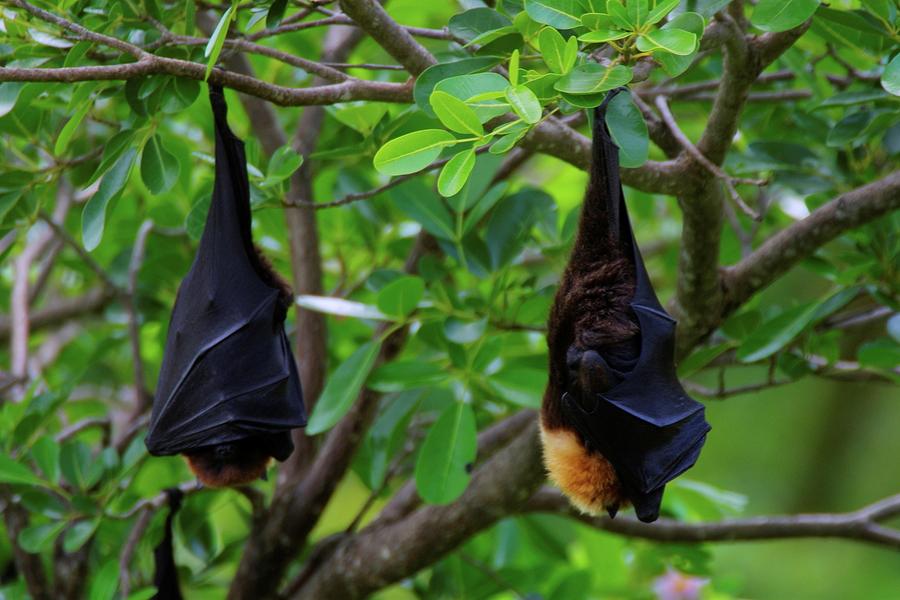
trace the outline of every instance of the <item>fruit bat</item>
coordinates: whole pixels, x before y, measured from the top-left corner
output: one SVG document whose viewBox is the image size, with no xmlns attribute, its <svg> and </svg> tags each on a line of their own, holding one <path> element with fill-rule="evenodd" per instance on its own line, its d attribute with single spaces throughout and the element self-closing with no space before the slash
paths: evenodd
<svg viewBox="0 0 900 600">
<path fill-rule="evenodd" d="M 621 505 L 633 504 L 639 519 L 648 523 L 658 518 L 664 485 L 694 465 L 710 428 L 705 420 L 703 405 L 688 397 L 677 378 L 674 365 L 675 323 L 656 298 L 632 231 L 619 178 L 618 148 L 611 138 L 605 121 L 607 105 L 623 88 L 610 92 L 595 112 L 591 171 L 575 243 L 550 313 L 548 326 L 549 378 L 541 409 L 541 432 L 545 464 L 551 478 L 580 510 L 596 514 L 605 509 L 613 518 Z"/>
<path fill-rule="evenodd" d="M 307 424 L 299 377 L 283 323 L 294 298 L 289 286 L 279 277 L 252 241 L 248 177 L 243 142 L 232 133 L 227 124 L 227 108 L 221 88 L 210 86 L 210 96 L 215 125 L 215 184 L 204 230 L 194 262 L 179 288 L 172 314 L 146 442 L 147 449 L 155 456 L 183 453 L 201 482 L 212 487 L 245 484 L 264 475 L 271 456 L 282 462 L 293 452 L 290 430 Z"/>
</svg>

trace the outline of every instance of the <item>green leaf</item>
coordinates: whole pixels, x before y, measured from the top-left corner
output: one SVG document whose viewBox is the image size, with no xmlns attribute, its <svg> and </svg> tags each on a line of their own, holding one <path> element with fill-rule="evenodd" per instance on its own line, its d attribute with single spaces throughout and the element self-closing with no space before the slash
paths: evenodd
<svg viewBox="0 0 900 600">
<path fill-rule="evenodd" d="M 367 385 L 371 389 L 384 393 L 398 392 L 440 384 L 448 378 L 447 369 L 442 365 L 415 359 L 416 360 L 395 361 L 379 366 L 373 373 Z"/>
<path fill-rule="evenodd" d="M 641 28 L 646 24 L 646 20 L 649 12 L 649 4 L 650 0 L 629 0 L 625 3 L 629 21 L 637 28 Z"/>
<path fill-rule="evenodd" d="M 628 10 L 620 0 L 608 0 L 607 7 L 607 12 L 610 16 L 613 22 L 618 27 L 630 31 L 635 31 L 638 25 L 631 17 Z"/>
<path fill-rule="evenodd" d="M 340 420 L 351 407 L 362 389 L 364 383 L 375 363 L 381 345 L 380 342 L 370 341 L 361 346 L 331 373 L 309 419 L 306 430 L 309 435 L 316 435 L 328 430 Z"/>
<path fill-rule="evenodd" d="M 91 107 L 91 102 L 84 102 L 62 129 L 54 145 L 54 155 L 59 156 L 64 153 L 72 137 L 78 128 Z"/>
<path fill-rule="evenodd" d="M 0 84 L 0 118 L 12 111 L 15 106 L 20 93 L 25 85 L 24 83 L 18 82 L 4 82 Z"/>
<path fill-rule="evenodd" d="M 292 175 L 303 164 L 303 157 L 288 144 L 277 149 L 272 155 L 269 162 L 266 174 L 266 183 L 271 184 L 283 181 Z"/>
<path fill-rule="evenodd" d="M 94 571 L 91 582 L 88 596 L 89 600 L 113 600 L 118 586 L 119 567 L 117 559 L 112 559 L 104 563 L 102 567 Z M 130 596 L 128 600 L 134 600 Z"/>
<path fill-rule="evenodd" d="M 389 316 L 404 318 L 411 314 L 416 308 L 424 295 L 425 287 L 424 282 L 420 277 L 412 276 L 402 276 L 385 285 L 378 293 L 376 303 L 380 311 Z"/>
<path fill-rule="evenodd" d="M 865 344 L 857 351 L 857 358 L 862 366 L 890 371 L 894 371 L 900 363 L 900 345 L 895 340 L 883 338 Z"/>
<path fill-rule="evenodd" d="M 554 87 L 557 91 L 575 95 L 595 94 L 613 89 L 626 84 L 632 80 L 632 71 L 627 67 L 619 65 L 609 68 L 596 63 L 589 63 L 577 67 L 560 79 Z"/>
<path fill-rule="evenodd" d="M 579 41 L 587 43 L 600 43 L 617 40 L 627 37 L 632 34 L 630 32 L 614 29 L 599 29 L 585 33 L 578 37 Z"/>
<path fill-rule="evenodd" d="M 504 92 L 508 84 L 507 79 L 496 73 L 489 72 L 485 73 L 475 73 L 448 78 L 435 85 L 434 90 L 448 93 L 465 102 L 478 116 L 479 122 L 483 123 L 492 118 L 508 112 L 509 106 L 504 100 Z"/>
<path fill-rule="evenodd" d="M 555 204 L 551 196 L 542 191 L 534 189 L 526 189 L 503 199 L 497 204 L 488 222 L 485 236 L 489 249 L 492 267 L 496 270 L 512 261 L 520 252 L 539 215 L 548 213 Z"/>
<path fill-rule="evenodd" d="M 376 169 L 383 174 L 394 176 L 412 173 L 422 170 L 438 158 L 443 148 L 456 143 L 456 138 L 447 131 L 439 129 L 429 129 L 410 133 L 391 140 L 385 144 L 376 152 L 373 163 Z"/>
<path fill-rule="evenodd" d="M 0 483 L 20 484 L 31 485 L 42 485 L 43 481 L 32 473 L 28 468 L 5 455 L 0 454 Z"/>
<path fill-rule="evenodd" d="M 640 51 L 645 52 L 657 50 L 663 50 L 672 54 L 683 56 L 691 54 L 695 49 L 698 42 L 697 37 L 694 33 L 688 31 L 677 29 L 661 29 L 648 32 L 640 36 L 637 41 L 637 46 Z"/>
<path fill-rule="evenodd" d="M 678 15 L 662 26 L 661 30 L 678 29 L 694 33 L 697 40 L 693 52 L 685 56 L 681 56 L 662 51 L 654 53 L 654 58 L 663 68 L 668 75 L 672 77 L 680 75 L 692 65 L 699 48 L 699 42 L 705 28 L 705 20 L 700 14 L 693 12 L 686 12 Z"/>
<path fill-rule="evenodd" d="M 64 443 L 60 455 L 60 466 L 62 474 L 68 483 L 79 490 L 87 490 L 98 481 L 103 472 L 103 466 L 100 461 L 94 460 L 90 448 L 82 442 L 78 441 Z"/>
<path fill-rule="evenodd" d="M 97 191 L 87 202 L 82 213 L 82 237 L 85 248 L 89 251 L 93 250 L 99 245 L 104 232 L 107 209 L 111 201 L 120 195 L 128 179 L 137 154 L 137 149 L 131 148 L 122 154 L 108 172 L 103 175 Z"/>
<path fill-rule="evenodd" d="M 857 141 L 861 139 L 868 126 L 873 120 L 876 114 L 874 111 L 868 111 L 864 110 L 847 115 L 829 131 L 826 142 L 829 147 L 842 147 Z"/>
<path fill-rule="evenodd" d="M 235 14 L 237 6 L 237 0 L 232 0 L 232 3 L 222 16 L 216 26 L 204 50 L 204 55 L 208 60 L 204 76 L 204 80 L 208 80 L 211 71 L 217 62 L 226 38 L 232 20 Z"/>
<path fill-rule="evenodd" d="M 791 308 L 763 324 L 748 336 L 746 340 L 737 350 L 737 358 L 743 362 L 755 362 L 766 358 L 781 350 L 800 334 L 813 320 L 818 308 L 817 303 L 810 303 Z"/>
<path fill-rule="evenodd" d="M 518 50 L 517 50 L 512 53 L 509 62 L 508 70 L 509 74 L 510 84 L 514 86 L 518 85 L 519 77 L 519 72 L 520 56 Z"/>
<path fill-rule="evenodd" d="M 660 0 L 657 4 L 649 13 L 646 20 L 646 24 L 650 25 L 655 24 L 660 21 L 680 4 L 680 0 Z"/>
<path fill-rule="evenodd" d="M 58 482 L 60 475 L 60 446 L 55 441 L 52 436 L 47 435 L 38 439 L 32 447 L 30 451 L 33 459 L 48 481 L 52 483 Z"/>
<path fill-rule="evenodd" d="M 485 56 L 463 59 L 452 62 L 438 64 L 428 68 L 417 77 L 414 86 L 413 95 L 416 105 L 431 117 L 436 117 L 429 102 L 430 96 L 438 84 L 448 78 L 479 72 L 490 68 L 502 61 L 501 57 Z"/>
<path fill-rule="evenodd" d="M 900 53 L 898 53 L 888 64 L 885 68 L 881 80 L 881 85 L 886 91 L 895 96 L 900 96 Z"/>
<path fill-rule="evenodd" d="M 613 140 L 619 148 L 620 166 L 628 168 L 638 167 L 645 163 L 649 154 L 649 144 L 648 129 L 640 109 L 634 103 L 630 93 L 619 93 L 609 103 L 606 115 L 606 122 Z"/>
<path fill-rule="evenodd" d="M 65 532 L 63 539 L 63 549 L 68 553 L 74 552 L 81 548 L 93 535 L 99 524 L 100 520 L 96 518 L 89 520 L 83 520 L 76 523 Z"/>
<path fill-rule="evenodd" d="M 391 193 L 391 197 L 398 208 L 421 225 L 425 230 L 439 238 L 450 240 L 455 240 L 455 231 L 453 218 L 440 198 L 436 196 L 419 181 L 414 180 L 394 188 Z"/>
<path fill-rule="evenodd" d="M 294 300 L 299 307 L 317 312 L 339 316 L 363 319 L 386 320 L 391 319 L 374 306 L 341 298 L 311 295 L 298 295 Z"/>
<path fill-rule="evenodd" d="M 272 29 L 278 27 L 284 16 L 287 5 L 287 0 L 273 0 L 266 14 L 266 29 Z"/>
<path fill-rule="evenodd" d="M 430 98 L 430 103 L 439 120 L 449 129 L 458 133 L 474 135 L 480 137 L 484 135 L 484 130 L 477 114 L 461 100 L 448 93 L 440 91 L 434 91 Z"/>
<path fill-rule="evenodd" d="M 441 195 L 445 197 L 453 196 L 461 190 L 465 184 L 475 164 L 476 157 L 474 149 L 470 148 L 462 151 L 453 156 L 442 169 L 438 178 L 438 190 Z"/>
<path fill-rule="evenodd" d="M 420 450 L 415 469 L 415 477 L 417 490 L 424 501 L 431 504 L 445 504 L 454 500 L 462 494 L 467 486 L 470 478 L 469 472 L 476 457 L 477 449 L 477 434 L 474 414 L 470 405 L 460 402 L 455 402 L 444 410 L 429 430 Z"/>
<path fill-rule="evenodd" d="M 499 30 L 512 25 L 512 20 L 493 9 L 482 7 L 471 9 L 451 17 L 448 24 L 450 33 L 467 42 L 472 42 L 487 32 Z"/>
<path fill-rule="evenodd" d="M 543 29 L 539 35 L 539 44 L 542 57 L 545 63 L 551 71 L 562 74 L 566 73 L 574 65 L 567 65 L 566 46 L 566 42 L 558 31 L 553 28 L 548 27 Z"/>
<path fill-rule="evenodd" d="M 529 124 L 535 124 L 540 121 L 542 112 L 542 107 L 540 102 L 532 90 L 524 85 L 507 87 L 505 94 L 506 98 L 516 114 Z"/>
<path fill-rule="evenodd" d="M 167 191 L 173 186 L 177 179 L 180 171 L 180 166 L 175 156 L 166 149 L 159 135 L 153 135 L 144 147 L 141 158 L 141 177 L 148 190 L 154 195 L 158 195 Z"/>
<path fill-rule="evenodd" d="M 804 22 L 813 15 L 819 4 L 819 0 L 760 0 L 753 11 L 751 23 L 758 28 L 768 32 L 780 32 L 796 27 Z"/>
<path fill-rule="evenodd" d="M 524 6 L 528 16 L 535 21 L 560 29 L 571 29 L 580 25 L 580 15 L 583 11 L 578 0 L 524 0 Z"/>
<path fill-rule="evenodd" d="M 24 551 L 33 554 L 37 554 L 50 549 L 55 539 L 67 524 L 66 522 L 53 522 L 37 525 L 32 525 L 22 530 L 19 534 L 17 539 L 18 543 Z"/>
</svg>

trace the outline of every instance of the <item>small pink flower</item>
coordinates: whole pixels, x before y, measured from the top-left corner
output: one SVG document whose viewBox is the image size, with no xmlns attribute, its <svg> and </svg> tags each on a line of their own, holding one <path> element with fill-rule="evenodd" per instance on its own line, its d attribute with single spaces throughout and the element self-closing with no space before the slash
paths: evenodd
<svg viewBox="0 0 900 600">
<path fill-rule="evenodd" d="M 657 578 L 653 585 L 653 589 L 657 596 L 657 600 L 699 600 L 701 590 L 709 581 L 709 579 L 694 577 L 669 568 L 664 575 Z"/>
</svg>

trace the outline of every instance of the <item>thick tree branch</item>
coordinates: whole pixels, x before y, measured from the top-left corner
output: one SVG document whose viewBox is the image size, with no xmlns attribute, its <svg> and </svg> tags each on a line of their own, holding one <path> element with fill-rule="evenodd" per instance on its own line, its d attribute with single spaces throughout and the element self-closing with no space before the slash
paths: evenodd
<svg viewBox="0 0 900 600">
<path fill-rule="evenodd" d="M 558 491 L 547 488 L 539 491 L 528 503 L 525 510 L 529 512 L 547 512 L 566 515 L 599 529 L 628 536 L 663 542 L 679 542 L 684 543 L 755 541 L 796 538 L 839 538 L 860 541 L 900 549 L 900 531 L 878 524 L 900 514 L 900 495 L 888 498 L 853 512 L 836 514 L 805 514 L 781 516 L 766 516 L 701 523 L 686 523 L 664 518 L 648 525 L 633 518 L 619 516 L 613 520 L 607 517 L 593 517 L 577 512 Z"/>
<path fill-rule="evenodd" d="M 517 511 L 544 479 L 537 436 L 537 423 L 532 421 L 511 443 L 476 470 L 468 487 L 459 499 L 445 506 L 423 506 L 401 521 L 384 525 L 373 524 L 356 535 L 341 542 L 334 551 L 310 577 L 294 598 L 339 598 L 350 600 L 363 597 L 432 563 L 476 533 L 492 525 L 502 517 Z"/>
</svg>

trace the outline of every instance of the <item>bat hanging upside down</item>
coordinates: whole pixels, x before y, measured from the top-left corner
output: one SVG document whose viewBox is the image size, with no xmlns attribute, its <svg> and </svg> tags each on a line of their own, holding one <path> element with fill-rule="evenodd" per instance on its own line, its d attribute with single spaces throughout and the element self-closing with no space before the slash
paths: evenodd
<svg viewBox="0 0 900 600">
<path fill-rule="evenodd" d="M 277 444 L 279 434 L 264 434 L 243 439 L 186 450 L 183 455 L 193 473 L 203 485 L 213 488 L 244 485 L 259 479 L 267 479 L 266 472 L 273 457 L 269 448 L 272 443 Z M 275 270 L 271 263 L 259 247 L 254 244 L 255 258 L 254 265 L 261 279 L 269 286 L 278 289 L 279 294 L 274 315 L 273 327 L 281 327 L 293 302 L 293 292 L 291 287 Z"/>
<path fill-rule="evenodd" d="M 658 517 L 664 486 L 695 463 L 709 429 L 701 405 L 687 396 L 676 378 L 674 366 L 675 323 L 658 302 L 632 234 L 618 172 L 618 149 L 610 137 L 605 121 L 606 105 L 624 88 L 611 92 L 595 113 L 592 168 L 575 244 L 551 310 L 548 324 L 549 378 L 541 409 L 541 436 L 548 475 L 581 511 L 596 514 L 606 511 L 613 518 L 621 506 L 633 505 L 640 520 L 653 522 Z"/>
<path fill-rule="evenodd" d="M 216 178 L 206 223 L 193 264 L 182 282 L 173 309 L 146 442 L 149 452 L 156 456 L 182 454 L 199 481 L 211 488 L 247 484 L 265 475 L 270 459 L 285 461 L 294 449 L 290 431 L 307 423 L 297 367 L 283 326 L 294 293 L 252 241 L 249 183 L 243 142 L 228 129 L 225 99 L 221 89 L 211 85 L 210 94 L 216 133 Z"/>
</svg>

